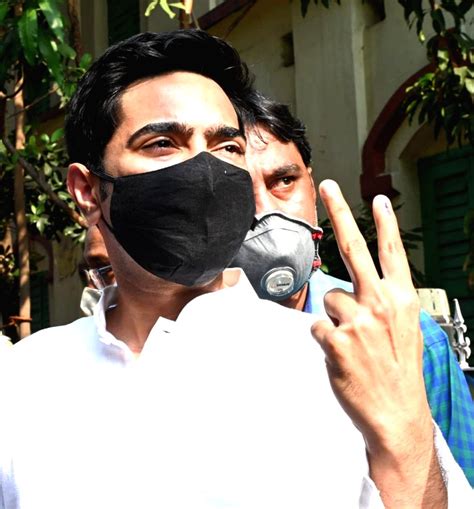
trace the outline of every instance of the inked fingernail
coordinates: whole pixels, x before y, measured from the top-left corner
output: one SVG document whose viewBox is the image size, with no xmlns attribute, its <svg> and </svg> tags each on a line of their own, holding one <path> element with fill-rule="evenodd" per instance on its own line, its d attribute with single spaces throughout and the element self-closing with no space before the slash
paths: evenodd
<svg viewBox="0 0 474 509">
<path fill-rule="evenodd" d="M 374 200 L 382 202 L 380 204 L 388 215 L 391 215 L 393 212 L 393 210 L 391 202 L 388 197 L 387 197 L 383 195 L 379 195 L 374 198 Z"/>
</svg>

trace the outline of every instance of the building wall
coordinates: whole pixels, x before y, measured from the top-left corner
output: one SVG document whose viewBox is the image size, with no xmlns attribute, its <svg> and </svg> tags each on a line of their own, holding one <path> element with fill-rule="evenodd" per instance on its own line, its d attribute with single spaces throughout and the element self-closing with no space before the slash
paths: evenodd
<svg viewBox="0 0 474 509">
<path fill-rule="evenodd" d="M 256 77 L 256 86 L 266 94 L 288 104 L 294 113 L 296 108 L 295 66 L 285 62 L 286 58 L 288 34 L 292 34 L 291 4 L 286 0 L 260 0 L 246 12 L 245 17 L 240 18 L 244 11 L 240 11 L 208 30 L 212 34 L 226 39 L 235 47 Z"/>
<path fill-rule="evenodd" d="M 360 172 L 358 125 L 359 119 L 356 98 L 356 78 L 353 51 L 353 28 L 352 6 L 350 2 L 343 2 L 341 6 L 334 5 L 329 10 L 319 6 L 310 5 L 307 16 L 302 18 L 298 1 L 292 5 L 292 18 L 295 41 L 297 113 L 307 125 L 309 138 L 314 150 L 313 162 L 315 179 L 319 181 L 327 177 L 336 178 L 345 192 L 350 203 L 354 205 L 360 201 L 358 190 L 358 180 Z"/>
</svg>

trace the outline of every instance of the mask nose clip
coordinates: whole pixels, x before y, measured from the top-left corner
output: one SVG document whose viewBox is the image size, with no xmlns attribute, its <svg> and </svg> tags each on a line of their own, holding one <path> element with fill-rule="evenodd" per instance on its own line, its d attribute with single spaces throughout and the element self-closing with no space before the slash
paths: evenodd
<svg viewBox="0 0 474 509">
<path fill-rule="evenodd" d="M 280 267 L 269 270 L 261 279 L 261 286 L 270 296 L 280 298 L 292 294 L 295 286 L 296 274 L 295 270 L 290 267 Z"/>
</svg>

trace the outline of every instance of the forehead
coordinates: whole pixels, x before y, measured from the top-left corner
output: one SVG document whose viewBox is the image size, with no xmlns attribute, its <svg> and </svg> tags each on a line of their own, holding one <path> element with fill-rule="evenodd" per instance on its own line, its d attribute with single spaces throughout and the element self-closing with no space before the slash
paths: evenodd
<svg viewBox="0 0 474 509">
<path fill-rule="evenodd" d="M 246 159 L 249 171 L 260 172 L 267 170 L 269 171 L 280 166 L 293 164 L 298 166 L 303 169 L 305 165 L 299 152 L 296 146 L 293 142 L 284 142 L 275 137 L 272 133 L 262 126 L 257 126 L 246 131 L 247 140 Z"/>
<path fill-rule="evenodd" d="M 196 127 L 223 124 L 238 127 L 237 115 L 231 102 L 221 87 L 213 80 L 197 74 L 179 71 L 170 73 L 133 83 L 121 94 L 120 103 L 121 127 L 128 129 L 138 128 L 148 123 L 162 120 L 182 122 Z"/>
</svg>

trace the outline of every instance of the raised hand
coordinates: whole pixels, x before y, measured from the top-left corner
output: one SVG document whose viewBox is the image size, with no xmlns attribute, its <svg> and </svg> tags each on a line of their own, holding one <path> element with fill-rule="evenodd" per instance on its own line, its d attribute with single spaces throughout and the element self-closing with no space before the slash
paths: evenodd
<svg viewBox="0 0 474 509">
<path fill-rule="evenodd" d="M 335 289 L 325 295 L 325 308 L 332 321 L 320 320 L 313 325 L 311 332 L 325 352 L 328 373 L 333 390 L 341 405 L 365 438 L 372 478 L 381 492 L 385 507 L 435 507 L 445 507 L 446 495 L 434 451 L 432 420 L 424 386 L 422 366 L 423 340 L 419 322 L 419 301 L 411 280 L 410 270 L 399 232 L 396 218 L 389 200 L 384 196 L 377 196 L 373 203 L 373 212 L 378 234 L 378 249 L 383 278 L 379 277 L 366 245 L 349 208 L 335 182 L 323 181 L 319 190 L 333 227 L 341 255 L 354 284 L 354 294 Z"/>
</svg>

